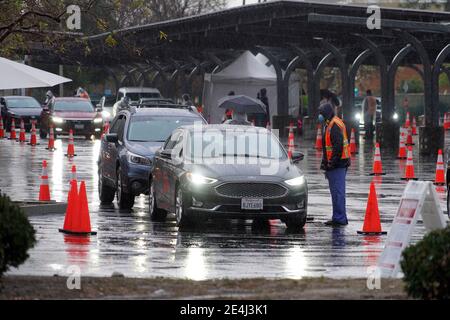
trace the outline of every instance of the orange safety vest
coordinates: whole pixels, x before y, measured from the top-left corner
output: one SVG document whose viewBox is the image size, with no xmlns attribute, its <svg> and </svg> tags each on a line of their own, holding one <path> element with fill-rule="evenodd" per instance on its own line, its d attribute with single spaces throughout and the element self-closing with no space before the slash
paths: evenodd
<svg viewBox="0 0 450 320">
<path fill-rule="evenodd" d="M 327 160 L 330 161 L 332 156 L 331 130 L 334 124 L 338 125 L 342 132 L 343 136 L 343 147 L 341 159 L 347 159 L 350 157 L 350 153 L 348 140 L 347 133 L 345 125 L 341 119 L 336 116 L 332 118 L 326 129 L 325 138 L 325 146 L 326 150 Z"/>
</svg>

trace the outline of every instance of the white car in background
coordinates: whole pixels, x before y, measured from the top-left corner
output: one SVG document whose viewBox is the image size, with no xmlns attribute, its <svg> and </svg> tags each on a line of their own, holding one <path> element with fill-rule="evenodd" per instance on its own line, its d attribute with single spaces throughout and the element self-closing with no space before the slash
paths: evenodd
<svg viewBox="0 0 450 320">
<path fill-rule="evenodd" d="M 116 102 L 113 107 L 113 118 L 121 108 L 120 105 L 124 97 L 128 97 L 130 105 L 138 105 L 140 100 L 143 98 L 163 98 L 159 90 L 155 88 L 143 87 L 121 87 L 118 91 L 116 98 Z"/>
</svg>

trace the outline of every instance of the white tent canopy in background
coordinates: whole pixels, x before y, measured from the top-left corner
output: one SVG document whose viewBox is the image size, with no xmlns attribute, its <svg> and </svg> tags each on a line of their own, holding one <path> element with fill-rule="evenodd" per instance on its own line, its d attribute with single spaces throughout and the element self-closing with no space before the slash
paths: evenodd
<svg viewBox="0 0 450 320">
<path fill-rule="evenodd" d="M 251 97 L 256 98 L 257 94 L 262 88 L 266 88 L 269 102 L 271 117 L 277 114 L 277 80 L 275 70 L 273 66 L 267 66 L 267 58 L 259 53 L 256 57 L 249 51 L 245 51 L 242 55 L 221 71 L 214 74 L 205 74 L 203 93 L 203 97 L 204 113 L 211 123 L 220 123 L 224 113 L 224 109 L 219 109 L 216 102 L 221 98 L 227 95 L 230 91 L 234 91 L 236 95 L 243 94 Z M 298 110 L 299 102 L 299 80 L 293 72 L 290 80 L 289 91 L 289 106 L 290 110 Z"/>
<path fill-rule="evenodd" d="M 63 77 L 35 68 L 0 57 L 0 90 L 27 88 L 48 87 L 52 87 L 59 84 L 72 81 L 71 79 Z"/>
</svg>

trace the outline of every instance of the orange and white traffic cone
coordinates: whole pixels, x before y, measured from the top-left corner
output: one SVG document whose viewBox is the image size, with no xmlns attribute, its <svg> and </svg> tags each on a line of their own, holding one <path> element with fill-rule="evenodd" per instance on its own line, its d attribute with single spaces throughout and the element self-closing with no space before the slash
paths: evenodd
<svg viewBox="0 0 450 320">
<path fill-rule="evenodd" d="M 29 145 L 34 146 L 35 146 L 39 143 L 37 143 L 37 139 L 35 123 L 36 122 L 32 121 L 32 125 L 31 132 L 30 142 Z"/>
<path fill-rule="evenodd" d="M 413 141 L 412 133 L 412 129 L 413 128 L 409 127 L 407 129 L 407 135 L 406 146 L 412 146 L 416 144 Z"/>
<path fill-rule="evenodd" d="M 5 135 L 3 120 L 1 116 L 0 117 L 0 139 L 4 139 Z"/>
<path fill-rule="evenodd" d="M 443 159 L 442 149 L 439 149 L 438 154 L 436 169 L 434 185 L 445 185 L 446 182 L 445 181 L 444 166 Z"/>
<path fill-rule="evenodd" d="M 322 137 L 322 131 L 320 126 L 318 126 L 316 139 L 315 148 L 319 150 L 321 150 L 323 148 Z"/>
<path fill-rule="evenodd" d="M 15 120 L 13 117 L 11 121 L 10 133 L 9 140 L 16 140 L 17 136 L 16 135 Z"/>
<path fill-rule="evenodd" d="M 288 142 L 288 158 L 291 159 L 294 151 L 294 136 L 293 132 L 292 127 L 289 129 Z"/>
<path fill-rule="evenodd" d="M 415 177 L 413 161 L 413 156 L 412 147 L 410 146 L 409 145 L 408 150 L 407 161 L 405 171 L 405 176 L 400 179 L 405 180 L 419 180 Z"/>
<path fill-rule="evenodd" d="M 410 126 L 410 114 L 408 111 L 406 114 L 405 124 L 404 125 L 405 128 L 409 128 Z"/>
<path fill-rule="evenodd" d="M 417 118 L 413 117 L 412 124 L 412 135 L 418 135 L 417 130 L 416 119 Z"/>
<path fill-rule="evenodd" d="M 448 113 L 446 113 L 448 112 L 444 113 L 444 121 L 443 126 L 445 130 L 446 130 L 450 129 L 450 118 Z"/>
<path fill-rule="evenodd" d="M 23 119 L 21 119 L 20 122 L 20 126 L 19 139 L 18 141 L 22 143 L 26 142 L 25 129 L 25 127 Z"/>
<path fill-rule="evenodd" d="M 77 182 L 77 173 L 76 166 L 74 165 L 72 165 L 71 170 L 71 177 L 70 182 L 74 181 Z"/>
<path fill-rule="evenodd" d="M 351 154 L 355 154 L 358 153 L 355 138 L 355 131 L 353 127 L 351 130 L 350 147 L 350 152 Z"/>
<path fill-rule="evenodd" d="M 376 235 L 387 234 L 387 232 L 382 231 L 380 220 L 378 204 L 376 190 L 374 182 L 371 182 L 367 205 L 366 208 L 366 212 L 362 231 L 357 231 L 358 234 L 369 235 Z"/>
<path fill-rule="evenodd" d="M 39 197 L 39 201 L 51 201 L 50 194 L 48 179 L 47 163 L 44 159 L 42 166 L 41 182 L 40 187 Z"/>
<path fill-rule="evenodd" d="M 377 141 L 375 148 L 374 158 L 373 167 L 373 172 L 369 175 L 375 175 L 375 176 L 379 175 L 383 175 L 387 174 L 383 172 L 382 165 L 380 149 L 379 143 Z"/>
<path fill-rule="evenodd" d="M 49 131 L 49 136 L 48 145 L 46 149 L 50 151 L 52 151 L 56 150 L 55 145 L 54 133 L 54 129 L 53 126 L 50 126 Z"/>
<path fill-rule="evenodd" d="M 65 156 L 69 157 L 73 157 L 76 156 L 74 146 L 73 130 L 71 129 L 70 128 L 69 135 L 69 143 L 67 148 L 67 152 Z"/>
<path fill-rule="evenodd" d="M 407 159 L 407 153 L 405 143 L 406 138 L 405 135 L 405 129 L 401 128 L 400 128 L 400 134 L 399 145 L 399 149 L 397 159 Z"/>
</svg>

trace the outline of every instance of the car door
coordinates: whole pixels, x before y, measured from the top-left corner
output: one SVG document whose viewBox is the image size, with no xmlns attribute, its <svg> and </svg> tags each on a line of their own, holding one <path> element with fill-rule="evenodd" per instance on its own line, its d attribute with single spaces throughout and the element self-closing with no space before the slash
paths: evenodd
<svg viewBox="0 0 450 320">
<path fill-rule="evenodd" d="M 181 133 L 181 130 L 175 130 L 170 137 L 166 142 L 162 151 L 159 156 L 159 162 L 160 160 L 159 169 L 160 180 L 158 186 L 160 191 L 161 199 L 164 203 L 166 208 L 172 208 L 174 200 L 173 194 L 175 186 L 175 182 L 173 179 L 173 161 L 166 155 L 171 153 Z"/>
<path fill-rule="evenodd" d="M 118 157 L 118 149 L 120 146 L 120 140 L 116 143 L 112 142 L 108 142 L 104 139 L 105 147 L 102 153 L 104 176 L 109 179 L 113 183 L 115 183 L 116 177 L 116 161 Z M 110 129 L 109 134 L 117 134 L 119 138 L 119 135 L 122 127 L 122 134 L 123 132 L 123 128 L 126 119 L 124 114 L 120 114 L 114 121 Z"/>
</svg>

